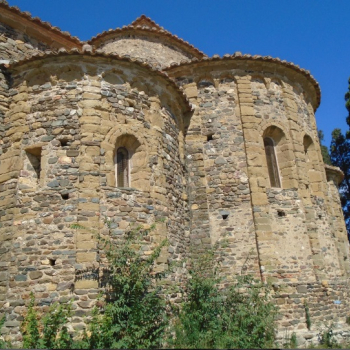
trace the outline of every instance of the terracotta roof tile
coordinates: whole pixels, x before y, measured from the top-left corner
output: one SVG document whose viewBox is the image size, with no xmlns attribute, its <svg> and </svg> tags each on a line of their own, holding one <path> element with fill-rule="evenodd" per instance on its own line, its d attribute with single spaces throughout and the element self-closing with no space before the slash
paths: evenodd
<svg viewBox="0 0 350 350">
<path fill-rule="evenodd" d="M 139 31 L 151 33 L 156 34 L 160 34 L 164 36 L 187 49 L 191 54 L 198 58 L 206 56 L 205 54 L 186 41 L 171 33 L 167 31 L 162 27 L 157 24 L 147 16 L 142 15 L 134 21 L 128 26 L 123 26 L 122 28 L 110 29 L 102 33 L 97 35 L 89 40 L 88 43 L 94 45 L 109 39 L 109 37 L 113 36 L 114 34 L 118 35 L 131 30 L 134 31 Z"/>
<path fill-rule="evenodd" d="M 70 41 L 75 44 L 80 45 L 82 44 L 79 38 L 77 37 L 73 37 L 69 32 L 65 31 L 61 31 L 58 27 L 54 26 L 52 26 L 49 22 L 45 21 L 43 21 L 38 17 L 32 17 L 30 12 L 26 11 L 22 11 L 16 6 L 9 6 L 7 1 L 4 0 L 0 0 L 0 10 L 1 12 L 1 8 L 9 11 L 15 15 L 19 16 L 36 24 L 49 31 L 59 35 Z"/>
<path fill-rule="evenodd" d="M 80 55 L 83 56 L 93 56 L 109 58 L 117 60 L 131 62 L 146 68 L 158 75 L 162 77 L 176 90 L 177 90 L 182 97 L 187 111 L 189 111 L 192 109 L 192 105 L 189 101 L 187 97 L 174 81 L 169 77 L 167 73 L 154 68 L 148 64 L 146 60 L 142 60 L 141 58 L 133 59 L 126 55 L 122 56 L 115 54 L 108 54 L 100 50 L 84 51 L 74 48 L 72 50 L 68 50 L 61 48 L 57 51 L 55 50 L 43 52 L 36 52 L 31 56 L 20 60 L 9 65 L 2 65 L 9 69 L 15 68 L 30 62 L 43 59 L 48 59 L 51 57 Z"/>
<path fill-rule="evenodd" d="M 249 60 L 260 61 L 273 62 L 284 66 L 292 69 L 300 73 L 306 77 L 314 87 L 316 92 L 317 98 L 317 104 L 316 108 L 320 105 L 321 93 L 319 85 L 315 78 L 311 74 L 308 70 L 303 69 L 298 65 L 278 58 L 274 58 L 270 56 L 265 56 L 245 54 L 243 56 L 241 52 L 236 52 L 232 55 L 225 54 L 223 58 L 218 55 L 214 55 L 210 58 L 208 57 L 204 57 L 201 59 L 193 59 L 188 62 L 172 63 L 170 66 L 163 69 L 165 72 L 170 71 L 176 67 L 184 67 L 189 66 L 193 64 L 199 64 L 202 62 L 207 61 L 228 60 L 226 59 L 237 60 L 243 60 L 247 59 Z"/>
</svg>

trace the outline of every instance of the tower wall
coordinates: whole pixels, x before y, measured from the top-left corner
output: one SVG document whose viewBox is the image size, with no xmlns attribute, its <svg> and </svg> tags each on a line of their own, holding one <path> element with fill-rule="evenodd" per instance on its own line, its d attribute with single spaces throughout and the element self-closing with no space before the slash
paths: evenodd
<svg viewBox="0 0 350 350">
<path fill-rule="evenodd" d="M 170 241 L 157 262 L 157 269 L 162 272 L 172 261 L 184 261 L 191 247 L 192 258 L 213 248 L 220 257 L 223 285 L 233 284 L 238 274 L 251 274 L 273 285 L 275 299 L 280 311 L 278 323 L 281 339 L 287 332 L 297 332 L 299 344 L 317 340 L 317 322 L 333 322 L 335 329 L 343 332 L 349 311 L 349 245 L 337 188 L 342 176 L 338 168 L 323 166 L 314 113 L 319 103 L 319 87 L 311 75 L 295 65 L 268 57 L 241 55 L 208 58 L 196 48 L 165 31 L 143 15 L 129 26 L 104 33 L 90 40 L 83 50 L 47 52 L 55 47 L 82 48 L 80 41 L 0 1 L 0 191 L 0 306 L 7 316 L 3 332 L 19 341 L 19 329 L 30 293 L 34 291 L 39 305 L 45 309 L 52 301 L 74 299 L 73 328 L 84 329 L 84 316 L 89 314 L 101 287 L 101 271 L 106 260 L 98 245 L 97 236 L 117 237 L 141 224 L 146 228 L 161 219 L 144 249 L 148 255 L 156 244 L 166 238 Z M 119 148 L 128 155 L 123 187 L 116 176 Z M 178 286 L 187 275 L 186 269 L 177 268 L 168 276 L 170 282 Z M 306 328 L 306 305 L 313 324 L 311 331 Z M 184 91 L 192 105 L 192 109 L 179 90 Z"/>
<path fill-rule="evenodd" d="M 2 301 L 3 310 L 9 315 L 4 329 L 16 338 L 29 292 L 34 291 L 39 306 L 49 305 L 55 300 L 67 300 L 73 297 L 75 313 L 73 328 L 81 329 L 84 316 L 90 313 L 100 286 L 98 270 L 104 254 L 99 250 L 97 236 L 117 237 L 139 225 L 149 226 L 158 220 L 163 220 L 152 234 L 146 253 L 156 244 L 167 238 L 169 242 L 158 261 L 157 270 L 164 270 L 168 262 L 184 258 L 188 239 L 184 233 L 188 231 L 183 150 L 183 114 L 181 96 L 176 98 L 163 88 L 168 82 L 157 73 L 145 75 L 145 69 L 123 61 L 113 61 L 91 57 L 83 59 L 80 55 L 33 61 L 12 72 L 14 78 L 5 125 L 11 125 L 3 140 L 7 150 L 0 156 L 1 166 L 8 161 L 13 167 L 10 180 L 3 179 L 2 187 L 13 183 L 15 193 L 7 207 L 3 207 L 1 234 L 7 254 L 1 254 L 1 262 L 8 270 L 9 274 L 2 273 L 4 297 Z M 130 184 L 121 189 L 116 182 L 115 155 L 118 147 L 125 147 L 130 153 Z M 176 271 L 168 278 L 176 283 L 181 276 Z M 73 229 L 77 223 L 82 229 Z M 137 87 L 130 85 L 137 80 Z"/>
<path fill-rule="evenodd" d="M 342 217 L 336 216 L 341 206 L 334 196 L 337 180 L 327 180 L 318 140 L 314 112 L 316 98 L 313 89 L 305 78 L 289 70 L 264 62 L 245 61 L 241 59 L 194 63 L 168 69 L 168 74 L 175 79 L 195 106 L 195 110 L 186 139 L 189 162 L 189 204 L 192 221 L 191 242 L 196 244 L 200 250 L 207 244 L 221 241 L 222 272 L 227 282 L 242 273 L 252 273 L 273 284 L 277 303 L 281 313 L 279 324 L 281 338 L 285 330 L 297 332 L 300 344 L 315 336 L 307 330 L 305 316 L 305 305 L 309 306 L 309 314 L 314 323 L 332 319 L 339 328 L 345 327 L 348 295 L 346 286 L 348 282 L 348 244 Z M 270 180 L 264 143 L 266 137 L 273 139 L 278 168 L 280 186 L 273 187 Z M 224 220 L 223 213 L 229 215 Z"/>
</svg>

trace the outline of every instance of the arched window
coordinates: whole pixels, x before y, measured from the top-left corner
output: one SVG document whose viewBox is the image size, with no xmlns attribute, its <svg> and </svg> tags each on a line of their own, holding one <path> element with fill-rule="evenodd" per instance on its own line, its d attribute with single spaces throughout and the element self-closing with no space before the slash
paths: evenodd
<svg viewBox="0 0 350 350">
<path fill-rule="evenodd" d="M 313 142 L 310 136 L 306 135 L 305 135 L 303 139 L 303 143 L 305 156 L 306 162 L 310 162 L 310 158 L 314 157 L 313 156 L 314 147 Z"/>
<path fill-rule="evenodd" d="M 278 167 L 276 155 L 275 150 L 275 144 L 273 139 L 269 137 L 265 137 L 264 140 L 264 145 L 267 164 L 270 181 L 271 187 L 281 187 L 281 186 Z"/>
<path fill-rule="evenodd" d="M 127 149 L 123 147 L 119 147 L 116 154 L 116 163 L 117 183 L 117 187 L 129 187 L 129 153 Z"/>
</svg>

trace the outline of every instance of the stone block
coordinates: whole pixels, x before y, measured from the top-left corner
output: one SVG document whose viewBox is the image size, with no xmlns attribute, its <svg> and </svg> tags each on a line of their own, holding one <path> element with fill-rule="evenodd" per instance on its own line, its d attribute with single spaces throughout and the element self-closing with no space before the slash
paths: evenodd
<svg viewBox="0 0 350 350">
<path fill-rule="evenodd" d="M 40 271 L 32 271 L 30 272 L 29 273 L 29 277 L 33 280 L 35 280 L 41 278 L 43 275 L 44 274 Z"/>
<path fill-rule="evenodd" d="M 95 262 L 97 257 L 95 252 L 77 252 L 76 257 L 77 263 L 91 262 Z"/>
<path fill-rule="evenodd" d="M 98 288 L 98 281 L 96 280 L 92 280 L 82 279 L 84 280 L 79 280 L 75 282 L 75 288 L 78 289 L 94 289 Z"/>
<path fill-rule="evenodd" d="M 96 243 L 93 241 L 77 241 L 77 245 L 76 243 L 77 249 L 84 249 L 88 250 L 91 249 L 96 248 Z"/>
</svg>

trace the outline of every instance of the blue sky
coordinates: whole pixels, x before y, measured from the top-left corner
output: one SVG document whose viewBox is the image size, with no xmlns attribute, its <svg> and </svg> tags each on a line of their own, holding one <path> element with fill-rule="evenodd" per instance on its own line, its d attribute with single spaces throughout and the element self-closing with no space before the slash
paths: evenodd
<svg viewBox="0 0 350 350">
<path fill-rule="evenodd" d="M 68 31 L 82 40 L 87 40 L 101 32 L 129 24 L 143 13 L 167 30 L 187 41 L 208 55 L 240 52 L 251 54 L 267 55 L 287 60 L 309 70 L 320 84 L 322 94 L 321 105 L 316 113 L 317 126 L 325 132 L 325 144 L 329 145 L 331 138 L 331 131 L 335 128 L 348 129 L 345 120 L 347 112 L 344 106 L 344 95 L 347 90 L 350 73 L 350 54 L 349 31 L 350 0 L 288 0 L 163 0 L 94 0 L 62 0 L 58 1 L 46 0 L 8 0 L 10 6 L 17 6 L 23 11 L 28 11 L 64 31 Z"/>
</svg>

